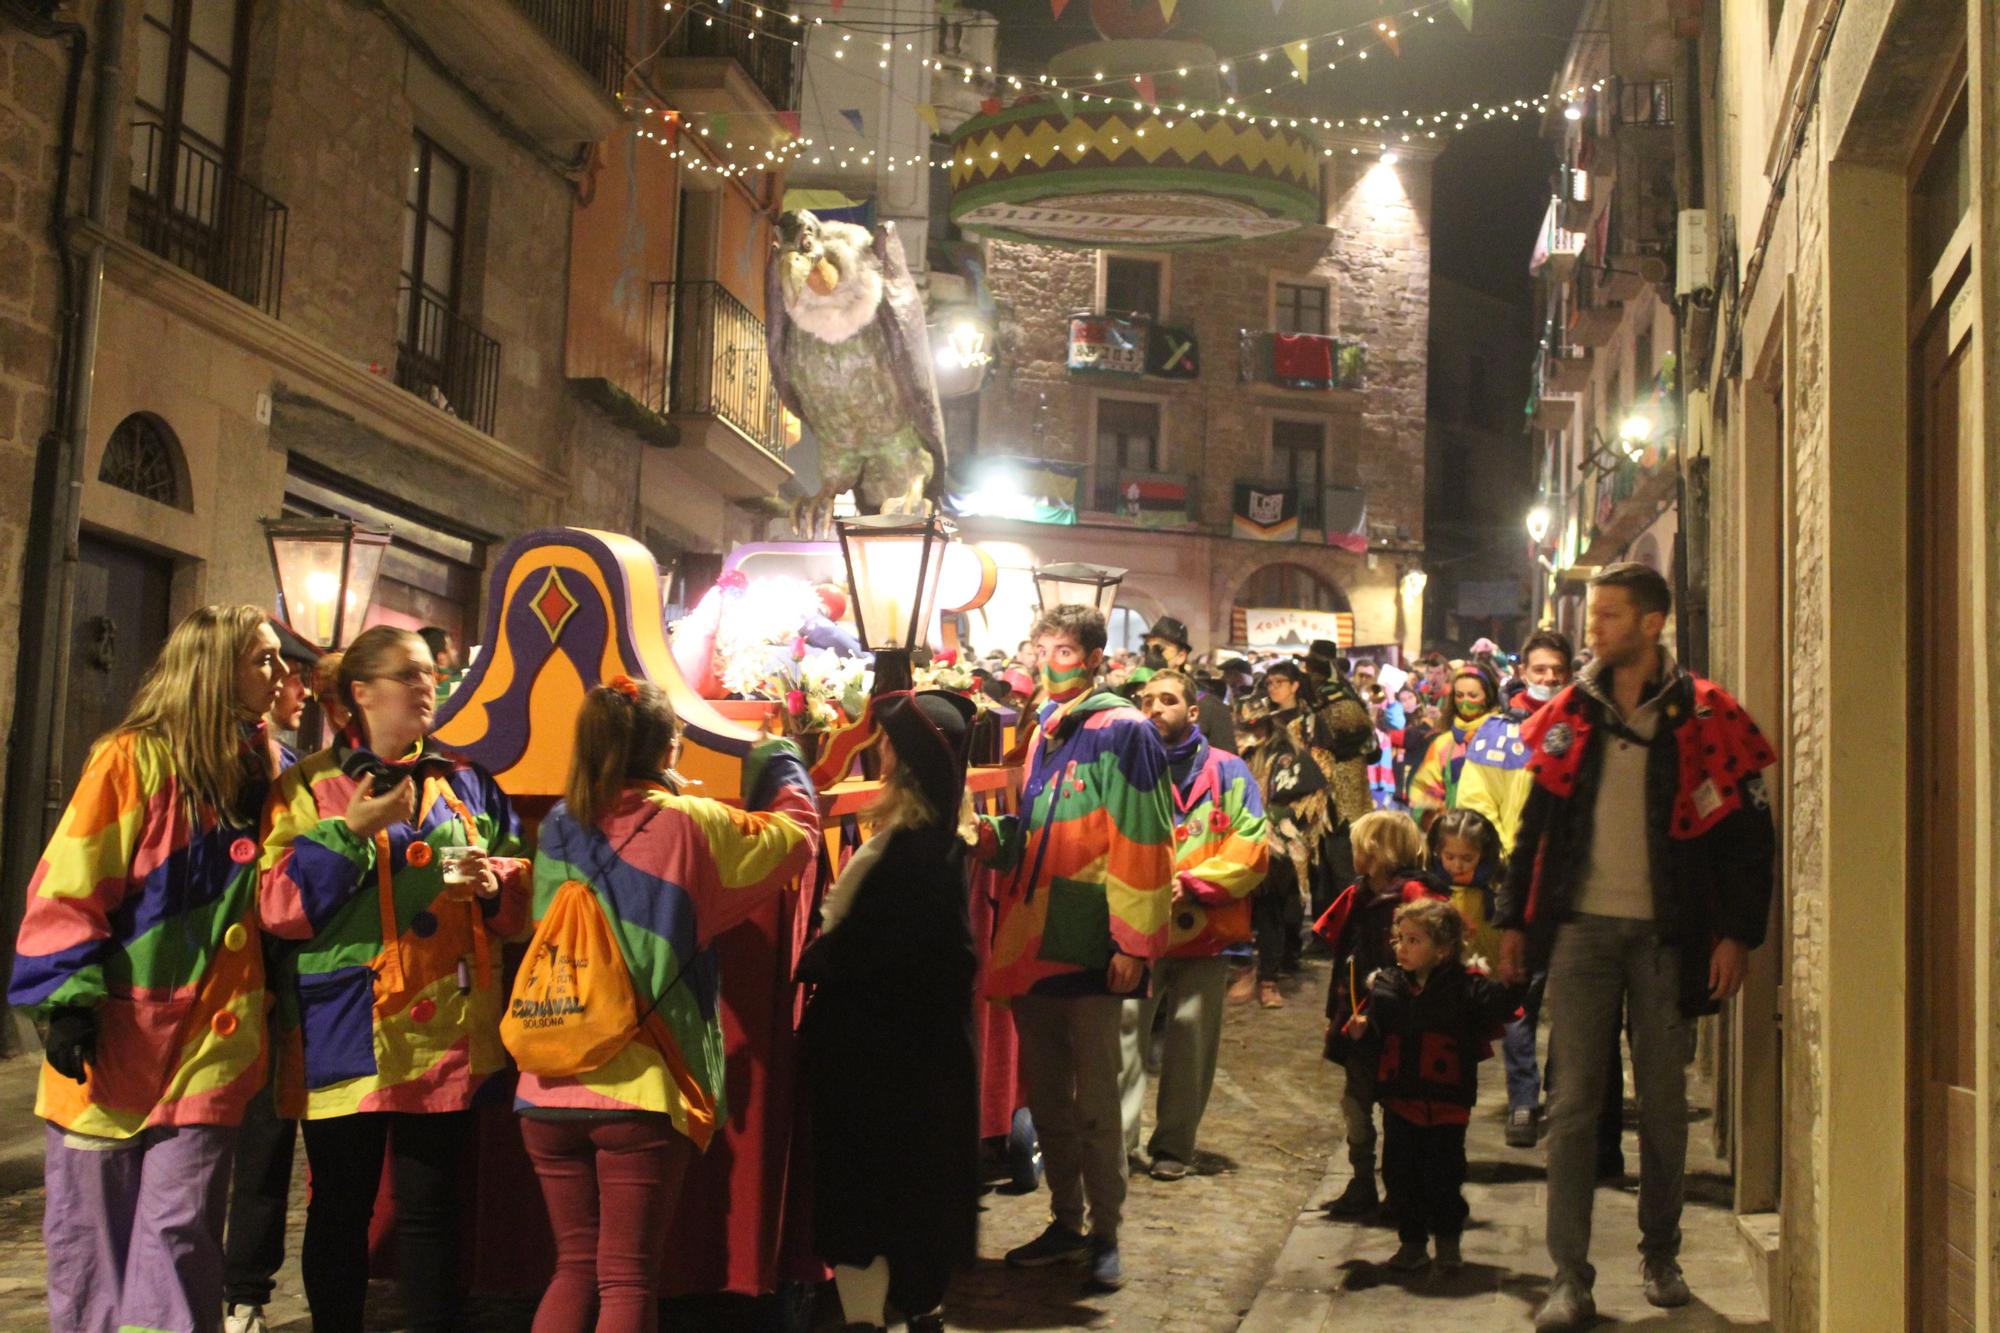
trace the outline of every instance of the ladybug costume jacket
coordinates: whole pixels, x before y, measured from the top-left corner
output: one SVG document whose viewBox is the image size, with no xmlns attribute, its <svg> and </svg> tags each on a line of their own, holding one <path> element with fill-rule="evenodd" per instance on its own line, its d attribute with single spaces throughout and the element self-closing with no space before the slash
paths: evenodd
<svg viewBox="0 0 2000 1333">
<path fill-rule="evenodd" d="M 1506 986 L 1454 960 L 1437 966 L 1421 989 L 1399 966 L 1382 968 L 1369 988 L 1368 1026 L 1361 1041 L 1364 1047 L 1378 1050 L 1376 1097 L 1389 1110 L 1416 1125 L 1466 1124 L 1476 1098 L 1478 1062 L 1491 1054 L 1491 1041 L 1519 1011 L 1524 988 Z"/>
<path fill-rule="evenodd" d="M 1718 686 L 1683 670 L 1663 652 L 1660 684 L 1661 724 L 1648 748 L 1646 771 L 1646 834 L 1656 928 L 1662 941 L 1680 947 L 1680 1008 L 1690 1017 L 1717 1011 L 1707 989 L 1713 945 L 1726 937 L 1753 949 L 1763 942 L 1773 888 L 1775 837 L 1763 771 L 1775 763 L 1775 753 L 1738 702 Z M 1607 694 L 1607 672 L 1589 670 L 1521 726 L 1534 784 L 1521 815 L 1507 879 L 1499 898 L 1497 926 L 1528 932 L 1530 970 L 1546 968 L 1558 925 L 1569 917 L 1589 861 L 1604 750 L 1592 741 L 1600 729 L 1635 742 Z"/>
</svg>

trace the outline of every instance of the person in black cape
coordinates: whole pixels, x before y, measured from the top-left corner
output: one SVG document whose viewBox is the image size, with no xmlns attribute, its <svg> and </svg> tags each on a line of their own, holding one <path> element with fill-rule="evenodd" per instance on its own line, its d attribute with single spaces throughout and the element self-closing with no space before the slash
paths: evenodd
<svg viewBox="0 0 2000 1333">
<path fill-rule="evenodd" d="M 944 1329 L 940 1308 L 951 1271 L 975 1259 L 979 1184 L 978 1067 L 971 1024 L 977 960 L 969 928 L 966 851 L 958 826 L 973 705 L 960 695 L 926 690 L 877 697 L 885 787 L 870 815 L 874 835 L 853 853 L 822 906 L 821 932 L 801 955 L 796 976 L 813 987 L 800 1033 L 814 1168 L 813 1215 L 817 1252 L 833 1266 L 848 1330 L 884 1330 L 888 1304 L 907 1315 L 912 1333 Z"/>
</svg>

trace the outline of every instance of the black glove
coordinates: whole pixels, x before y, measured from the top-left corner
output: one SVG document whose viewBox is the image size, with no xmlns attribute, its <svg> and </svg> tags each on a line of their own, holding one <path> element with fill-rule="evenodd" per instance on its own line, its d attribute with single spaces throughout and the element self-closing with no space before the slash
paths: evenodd
<svg viewBox="0 0 2000 1333">
<path fill-rule="evenodd" d="M 81 1084 L 86 1081 L 86 1064 L 96 1062 L 97 1017 L 94 1009 L 77 1006 L 63 1006 L 53 1010 L 48 1020 L 44 1043 L 47 1063 L 59 1073 Z"/>
</svg>

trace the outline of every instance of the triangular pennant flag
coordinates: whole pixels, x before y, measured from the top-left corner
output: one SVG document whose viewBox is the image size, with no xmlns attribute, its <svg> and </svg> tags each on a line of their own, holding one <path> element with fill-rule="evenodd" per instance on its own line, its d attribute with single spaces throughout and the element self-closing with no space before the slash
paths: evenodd
<svg viewBox="0 0 2000 1333">
<path fill-rule="evenodd" d="M 1060 20 L 1067 5 L 1070 0 L 1050 0 L 1052 13 L 1052 17 L 1057 20 Z"/>
<path fill-rule="evenodd" d="M 1473 29 L 1474 10 L 1475 0 L 1450 0 L 1450 8 L 1455 15 L 1469 32 Z"/>
<path fill-rule="evenodd" d="M 1271 0 L 1272 9 L 1274 14 L 1280 14 L 1287 0 Z"/>
<path fill-rule="evenodd" d="M 1233 65 L 1222 66 L 1221 73 L 1231 93 L 1236 94 L 1239 90 L 1237 75 Z"/>
<path fill-rule="evenodd" d="M 840 115 L 858 133 L 865 133 L 863 114 L 860 109 L 849 108 L 838 111 Z"/>
<path fill-rule="evenodd" d="M 1302 82 L 1309 80 L 1309 42 L 1303 39 L 1286 44 L 1285 51 Z"/>
<path fill-rule="evenodd" d="M 1159 0 L 1162 18 L 1167 23 L 1173 22 L 1179 0 Z"/>
<path fill-rule="evenodd" d="M 1003 109 L 1003 105 L 999 98 L 986 98 L 981 101 L 980 106 L 981 113 L 989 116 L 994 115 Z"/>
<path fill-rule="evenodd" d="M 1137 76 L 1135 82 L 1141 98 L 1148 106 L 1155 106 L 1157 102 L 1157 96 L 1155 83 L 1151 75 L 1142 74 Z"/>
<path fill-rule="evenodd" d="M 801 113 L 797 111 L 779 111 L 777 116 L 783 129 L 792 137 L 797 138 L 801 131 Z"/>
<path fill-rule="evenodd" d="M 845 0 L 830 0 L 831 12 L 836 15 L 840 13 Z"/>
<path fill-rule="evenodd" d="M 941 133 L 940 121 L 937 109 L 934 104 L 924 103 L 917 106 L 917 113 L 934 137 Z"/>
<path fill-rule="evenodd" d="M 1384 43 L 1396 58 L 1400 59 L 1400 40 L 1398 32 L 1393 29 L 1384 32 L 1383 39 Z"/>
</svg>

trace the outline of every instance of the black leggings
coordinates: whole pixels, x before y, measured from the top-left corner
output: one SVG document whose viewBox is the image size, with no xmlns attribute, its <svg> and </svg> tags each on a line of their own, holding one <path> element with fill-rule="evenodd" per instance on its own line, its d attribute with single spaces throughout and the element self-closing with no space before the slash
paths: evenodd
<svg viewBox="0 0 2000 1333">
<path fill-rule="evenodd" d="M 1461 1193 L 1466 1174 L 1465 1124 L 1418 1126 L 1392 1111 L 1385 1111 L 1383 1135 L 1383 1175 L 1391 1211 L 1396 1220 L 1401 1241 L 1420 1245 L 1430 1236 L 1456 1241 L 1462 1233 L 1469 1211 Z"/>
<path fill-rule="evenodd" d="M 368 1231 L 386 1153 L 393 1150 L 393 1195 L 395 1200 L 398 1286 L 408 1329 L 439 1333 L 452 1327 L 460 1301 L 457 1243 L 458 1170 L 473 1127 L 469 1112 L 419 1114 L 370 1112 L 302 1122 L 311 1175 L 311 1190 L 302 1249 L 302 1278 L 316 1333 L 362 1333 L 368 1277 Z"/>
<path fill-rule="evenodd" d="M 260 1306 L 271 1300 L 276 1272 L 283 1263 L 287 1217 L 298 1122 L 276 1115 L 272 1089 L 267 1085 L 249 1103 L 236 1140 L 233 1177 L 224 1254 L 224 1295 L 226 1303 Z"/>
<path fill-rule="evenodd" d="M 1283 965 L 1297 966 L 1302 945 L 1303 911 L 1294 861 L 1281 853 L 1271 857 L 1265 880 L 1252 897 L 1252 924 L 1259 981 L 1277 981 Z"/>
</svg>

